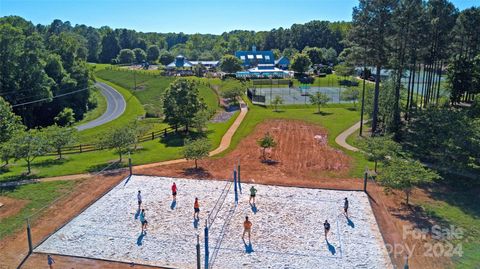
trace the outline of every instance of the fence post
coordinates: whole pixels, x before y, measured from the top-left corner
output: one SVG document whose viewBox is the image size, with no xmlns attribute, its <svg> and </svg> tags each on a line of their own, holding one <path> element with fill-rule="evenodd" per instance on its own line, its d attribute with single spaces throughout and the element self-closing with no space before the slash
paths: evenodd
<svg viewBox="0 0 480 269">
<path fill-rule="evenodd" d="M 130 155 L 128 159 L 129 167 L 129 175 L 131 176 L 133 174 L 132 169 L 132 161 Z"/>
<path fill-rule="evenodd" d="M 235 201 L 236 206 L 238 203 L 238 198 L 237 183 L 237 173 L 235 169 L 234 169 L 233 173 L 234 181 L 234 185 Z"/>
<path fill-rule="evenodd" d="M 197 234 L 197 242 L 196 246 L 197 262 L 197 269 L 201 269 L 201 264 L 200 249 L 199 238 L 199 234 Z"/>
<path fill-rule="evenodd" d="M 363 191 L 366 192 L 367 192 L 367 181 L 368 173 L 366 170 L 364 173 L 364 182 Z"/>
<path fill-rule="evenodd" d="M 33 251 L 33 248 L 31 234 L 31 230 L 29 220 L 28 218 L 26 219 L 27 223 L 27 234 L 29 249 L 29 253 L 30 255 Z"/>
<path fill-rule="evenodd" d="M 165 128 L 164 131 L 164 137 L 168 136 L 167 135 L 167 128 Z"/>
<path fill-rule="evenodd" d="M 240 167 L 240 163 L 239 162 L 237 169 L 238 183 L 240 194 L 242 194 L 241 181 Z"/>
<path fill-rule="evenodd" d="M 207 269 L 208 269 L 209 263 L 209 257 L 208 240 L 208 220 L 206 220 L 205 223 L 205 227 L 204 231 L 205 237 L 205 264 L 204 268 Z"/>
<path fill-rule="evenodd" d="M 82 153 L 82 144 L 80 144 L 79 147 L 80 153 Z"/>
</svg>

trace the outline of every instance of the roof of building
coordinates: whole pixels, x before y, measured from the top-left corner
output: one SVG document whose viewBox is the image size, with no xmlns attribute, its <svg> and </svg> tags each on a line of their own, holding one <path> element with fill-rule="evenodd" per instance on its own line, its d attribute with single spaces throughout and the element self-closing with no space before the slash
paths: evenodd
<svg viewBox="0 0 480 269">
<path fill-rule="evenodd" d="M 241 60 L 242 60 L 243 65 L 262 64 L 275 64 L 273 52 L 271 51 L 256 51 L 251 50 L 253 51 L 239 51 L 235 52 L 235 56 Z"/>
<path fill-rule="evenodd" d="M 176 56 L 174 61 L 166 66 L 169 68 L 173 68 L 188 67 L 192 67 L 200 63 L 204 65 L 215 66 L 219 65 L 219 61 L 190 61 L 184 56 L 180 54 L 181 55 Z"/>
<path fill-rule="evenodd" d="M 200 64 L 207 65 L 218 65 L 219 63 L 219 61 L 204 61 L 200 60 L 198 61 L 190 61 L 190 63 L 193 63 L 191 64 L 196 65 L 200 63 Z"/>
<path fill-rule="evenodd" d="M 286 57 L 282 56 L 282 57 L 275 61 L 275 64 L 289 65 L 290 64 L 290 60 Z"/>
</svg>

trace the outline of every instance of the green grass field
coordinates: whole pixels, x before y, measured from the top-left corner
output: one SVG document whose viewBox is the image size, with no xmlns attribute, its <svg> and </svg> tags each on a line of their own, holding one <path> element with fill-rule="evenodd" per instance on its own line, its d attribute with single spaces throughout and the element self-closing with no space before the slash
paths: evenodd
<svg viewBox="0 0 480 269">
<path fill-rule="evenodd" d="M 73 154 L 65 155 L 63 160 L 58 160 L 56 156 L 40 157 L 35 160 L 32 165 L 32 175 L 29 177 L 35 177 L 40 178 L 99 171 L 100 170 L 118 159 L 118 155 L 112 150 L 103 150 L 99 151 L 89 152 L 78 154 Z M 177 135 L 172 135 L 165 139 L 157 139 L 141 143 L 139 149 L 132 154 L 132 160 L 135 165 L 182 158 L 183 142 L 183 136 Z M 238 111 L 229 121 L 218 123 L 209 123 L 207 135 L 212 144 L 212 149 L 217 148 L 223 135 L 237 117 Z M 26 178 L 22 175 L 26 170 L 26 163 L 20 160 L 4 169 L 0 176 L 0 182 L 5 181 L 18 180 Z M 124 158 L 123 166 L 127 165 Z"/>
<path fill-rule="evenodd" d="M 16 188 L 4 190 L 0 191 L 0 196 L 5 196 L 11 198 L 22 200 L 28 202 L 16 215 L 0 219 L 0 239 L 9 234 L 15 231 L 24 225 L 25 225 L 25 218 L 35 213 L 44 206 L 50 203 L 58 197 L 74 188 L 78 181 L 57 181 L 53 182 L 45 182 L 20 186 Z"/>
<path fill-rule="evenodd" d="M 116 84 L 129 91 L 140 101 L 148 115 L 152 116 L 161 114 L 162 107 L 161 100 L 166 88 L 175 80 L 175 78 L 149 74 L 148 72 L 130 71 L 123 71 L 108 69 L 104 69 L 96 72 L 96 77 Z M 199 83 L 199 90 L 200 96 L 211 109 L 218 109 L 218 100 L 216 94 L 204 83 Z M 134 78 L 136 81 L 136 91 L 135 88 L 135 83 Z M 199 80 L 200 82 L 204 82 L 204 80 Z"/>
</svg>

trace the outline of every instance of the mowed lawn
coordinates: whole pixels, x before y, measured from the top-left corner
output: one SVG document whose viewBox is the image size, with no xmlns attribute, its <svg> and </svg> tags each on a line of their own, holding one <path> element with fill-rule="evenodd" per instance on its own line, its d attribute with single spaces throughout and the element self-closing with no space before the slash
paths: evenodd
<svg viewBox="0 0 480 269">
<path fill-rule="evenodd" d="M 104 69 L 96 72 L 96 77 L 111 82 L 128 90 L 138 99 L 144 108 L 148 115 L 154 116 L 160 114 L 162 109 L 162 97 L 166 89 L 176 78 L 161 76 L 155 73 L 146 71 L 136 71 Z M 206 85 L 205 80 L 199 80 L 199 94 L 210 109 L 218 109 L 218 100 L 215 92 Z M 136 82 L 136 89 L 135 86 L 135 80 Z"/>
<path fill-rule="evenodd" d="M 32 165 L 32 175 L 29 177 L 35 177 L 40 178 L 99 171 L 111 163 L 120 159 L 113 149 L 97 151 L 75 154 L 64 155 L 64 159 L 60 160 L 55 156 L 44 157 L 40 157 L 35 160 Z M 158 138 L 140 144 L 138 149 L 131 154 L 134 165 L 163 161 L 182 158 L 183 144 L 184 135 L 171 135 L 166 138 L 168 139 Z M 216 148 L 220 143 L 222 137 L 238 115 L 238 111 L 232 118 L 225 122 L 219 123 L 209 123 L 207 135 L 212 144 L 212 149 Z M 18 180 L 24 178 L 23 174 L 27 169 L 25 161 L 18 161 L 7 168 L 0 175 L 0 181 Z M 120 166 L 126 166 L 126 160 L 127 156 L 124 156 L 124 161 Z"/>
</svg>

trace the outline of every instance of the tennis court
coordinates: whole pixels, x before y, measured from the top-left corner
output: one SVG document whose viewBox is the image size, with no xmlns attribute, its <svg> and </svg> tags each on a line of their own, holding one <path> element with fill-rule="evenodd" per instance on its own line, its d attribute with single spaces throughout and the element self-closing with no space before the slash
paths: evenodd
<svg viewBox="0 0 480 269">
<path fill-rule="evenodd" d="M 125 180 L 37 247 L 34 252 L 56 254 L 175 268 L 196 268 L 196 243 L 198 233 L 200 239 L 202 268 L 204 263 L 204 234 L 205 220 L 209 218 L 209 268 L 393 268 L 390 261 L 366 194 L 362 192 L 327 190 L 259 185 L 254 185 L 258 189 L 256 207 L 250 206 L 248 191 L 250 184 L 241 184 L 242 193 L 238 192 L 238 205 L 235 204 L 234 184 L 230 181 L 199 180 L 159 177 L 133 176 Z M 138 190 L 142 190 L 144 207 L 149 224 L 146 236 L 141 234 L 136 194 Z M 243 221 L 247 214 L 253 224 L 251 244 L 242 242 Z M 343 197 L 349 198 L 351 215 L 348 220 L 342 213 Z M 322 224 L 327 218 L 332 226 L 328 242 L 324 239 Z M 193 219 L 193 204 L 196 196 L 200 202 L 200 221 Z M 174 181 L 178 185 L 177 203 L 172 203 L 170 187 Z"/>
<path fill-rule="evenodd" d="M 280 96 L 283 100 L 283 104 L 310 104 L 310 100 L 309 95 L 319 92 L 323 93 L 329 97 L 329 103 L 345 103 L 348 101 L 343 101 L 341 97 L 341 93 L 346 89 L 338 87 L 319 87 L 302 86 L 298 87 L 258 87 L 249 89 L 252 94 L 257 97 L 255 99 L 260 101 L 264 99 L 264 105 L 271 105 L 271 102 L 276 96 Z"/>
</svg>

